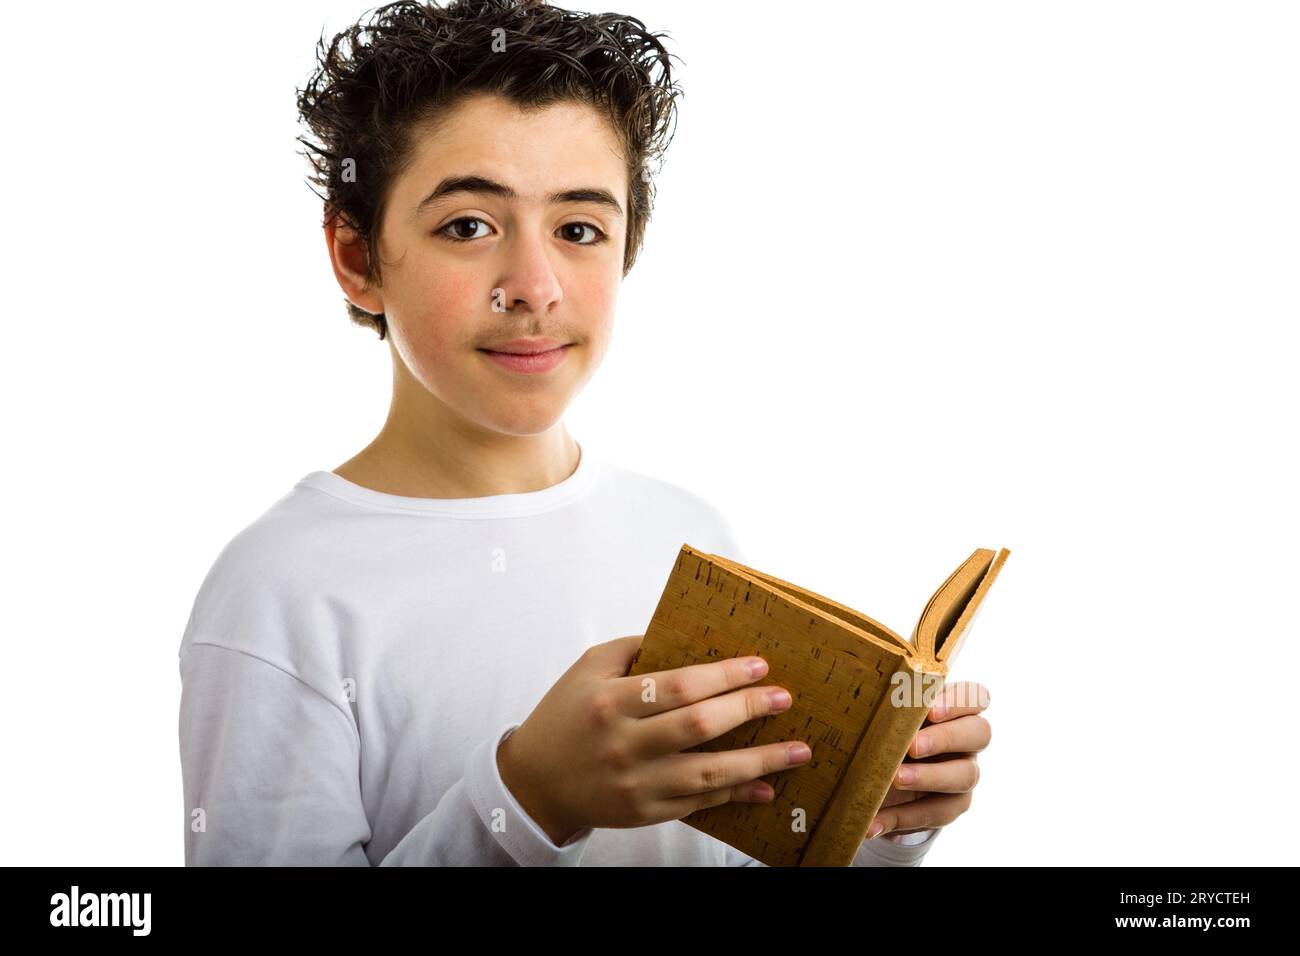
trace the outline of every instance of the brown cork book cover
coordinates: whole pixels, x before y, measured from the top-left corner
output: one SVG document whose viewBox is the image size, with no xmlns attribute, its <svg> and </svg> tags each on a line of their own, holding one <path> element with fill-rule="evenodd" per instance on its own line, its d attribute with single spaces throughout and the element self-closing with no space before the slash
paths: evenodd
<svg viewBox="0 0 1300 956">
<path fill-rule="evenodd" d="M 745 722 L 731 731 L 685 752 L 730 750 L 790 740 L 805 740 L 813 750 L 810 762 L 762 778 L 775 789 L 775 801 L 764 804 L 733 801 L 686 815 L 682 821 L 771 866 L 850 866 L 956 656 L 987 593 L 1010 551 L 978 549 L 933 593 L 909 640 L 862 614 L 805 589 L 730 560 L 683 544 L 628 675 L 642 675 L 734 657 L 757 655 L 769 662 L 769 674 L 751 686 L 778 685 L 790 691 L 794 703 L 784 712 Z"/>
</svg>

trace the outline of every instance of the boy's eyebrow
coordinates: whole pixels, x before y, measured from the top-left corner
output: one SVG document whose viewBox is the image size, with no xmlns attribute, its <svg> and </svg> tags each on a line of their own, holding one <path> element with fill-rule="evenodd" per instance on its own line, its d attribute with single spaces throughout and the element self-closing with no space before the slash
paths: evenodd
<svg viewBox="0 0 1300 956">
<path fill-rule="evenodd" d="M 440 182 L 416 207 L 414 215 L 418 215 L 428 206 L 440 198 L 452 193 L 467 192 L 489 194 L 508 200 L 515 200 L 519 196 L 511 187 L 479 175 L 450 176 Z M 618 217 L 623 218 L 622 206 L 610 192 L 602 188 L 585 187 L 554 192 L 546 197 L 549 204 L 569 202 L 590 202 L 606 206 Z"/>
</svg>

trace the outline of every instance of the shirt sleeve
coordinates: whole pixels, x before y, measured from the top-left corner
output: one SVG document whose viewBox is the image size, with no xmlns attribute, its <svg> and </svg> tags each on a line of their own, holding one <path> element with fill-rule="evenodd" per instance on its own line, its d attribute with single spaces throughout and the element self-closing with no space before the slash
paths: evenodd
<svg viewBox="0 0 1300 956">
<path fill-rule="evenodd" d="M 931 829 L 915 833 L 899 834 L 897 843 L 890 839 L 889 835 L 863 841 L 853 862 L 853 866 L 890 867 L 916 867 L 921 865 L 924 857 L 929 851 L 939 830 Z"/>
<path fill-rule="evenodd" d="M 898 836 L 911 838 L 910 844 L 889 841 L 886 836 L 864 841 L 851 865 L 856 866 L 875 867 L 920 866 L 924 856 L 928 851 L 938 830 L 932 829 L 912 834 L 902 834 Z M 731 866 L 767 866 L 760 861 L 727 844 L 726 851 L 726 865 Z"/>
<path fill-rule="evenodd" d="M 366 849 L 372 835 L 361 794 L 359 734 L 341 693 L 337 701 L 278 666 L 246 652 L 210 643 L 193 643 L 180 656 L 182 688 L 179 730 L 185 810 L 185 862 L 187 866 L 577 865 L 593 831 L 584 829 L 560 847 L 524 812 L 502 781 L 496 763 L 496 747 L 518 724 L 503 728 L 478 744 L 467 757 L 463 776 L 444 792 L 436 805 L 382 859 L 372 860 Z"/>
</svg>

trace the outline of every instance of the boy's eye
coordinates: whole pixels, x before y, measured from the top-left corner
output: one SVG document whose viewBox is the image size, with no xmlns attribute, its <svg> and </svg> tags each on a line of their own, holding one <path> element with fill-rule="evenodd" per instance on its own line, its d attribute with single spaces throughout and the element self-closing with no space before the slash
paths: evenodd
<svg viewBox="0 0 1300 956">
<path fill-rule="evenodd" d="M 608 238 L 604 232 L 592 224 L 583 222 L 573 222 L 561 226 L 557 232 L 561 233 L 566 240 L 578 245 L 593 245 L 603 242 Z M 487 223 L 477 217 L 462 217 L 451 222 L 438 231 L 448 239 L 457 242 L 470 242 L 482 237 L 477 230 L 478 225 L 487 227 Z M 584 230 L 590 230 L 592 236 L 584 242 Z"/>
<path fill-rule="evenodd" d="M 575 241 L 575 244 L 592 245 L 602 242 L 608 237 L 598 228 L 590 223 L 578 222 L 573 222 L 560 227 L 560 231 L 577 229 L 579 230 L 576 236 L 571 232 L 565 235 L 565 238 L 576 239 L 580 240 L 582 235 L 581 229 L 590 229 L 594 234 L 593 238 L 587 242 Z"/>
<path fill-rule="evenodd" d="M 483 220 L 476 217 L 462 217 L 447 224 L 439 232 L 444 234 L 453 241 L 468 242 L 481 237 L 475 234 L 465 235 L 460 227 L 469 224 L 487 225 Z"/>
</svg>

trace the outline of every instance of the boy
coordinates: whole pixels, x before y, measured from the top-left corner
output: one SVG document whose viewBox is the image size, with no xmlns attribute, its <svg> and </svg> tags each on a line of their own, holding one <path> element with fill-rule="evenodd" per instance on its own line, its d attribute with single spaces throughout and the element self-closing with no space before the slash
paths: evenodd
<svg viewBox="0 0 1300 956">
<path fill-rule="evenodd" d="M 603 463 L 567 433 L 560 416 L 600 363 L 609 342 L 618 285 L 636 257 L 652 202 L 645 161 L 666 147 L 676 92 L 663 46 L 635 19 L 495 0 L 440 8 L 409 2 L 388 5 L 335 38 L 299 99 L 318 184 L 325 188 L 327 247 L 351 317 L 389 342 L 394 376 L 389 418 L 372 444 L 334 470 L 312 472 L 225 547 L 201 587 L 182 642 L 180 738 L 187 815 L 186 864 L 369 865 L 750 865 L 757 862 L 679 821 L 699 806 L 771 799 L 771 788 L 755 779 L 808 759 L 795 741 L 716 754 L 679 752 L 782 706 L 746 658 L 678 669 L 658 704 L 641 701 L 640 678 L 624 677 L 641 636 L 652 614 L 666 573 L 682 542 L 744 560 L 726 520 L 713 506 L 682 488 Z M 968 787 L 945 795 L 947 806 L 906 817 L 906 799 L 891 793 L 893 836 L 863 841 L 859 865 L 916 865 L 937 831 L 970 803 Z"/>
</svg>

